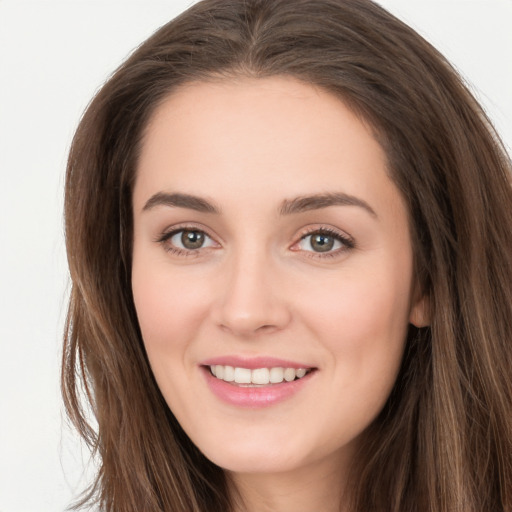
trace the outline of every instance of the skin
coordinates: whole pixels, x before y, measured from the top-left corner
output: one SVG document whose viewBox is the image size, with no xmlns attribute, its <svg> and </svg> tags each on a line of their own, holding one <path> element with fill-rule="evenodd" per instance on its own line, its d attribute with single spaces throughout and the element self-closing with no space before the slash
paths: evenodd
<svg viewBox="0 0 512 512">
<path fill-rule="evenodd" d="M 415 285 L 407 210 L 386 169 L 386 156 L 369 128 L 338 99 L 327 92 L 287 77 L 200 82 L 179 88 L 159 106 L 145 132 L 134 191 L 134 237 L 132 287 L 138 318 L 151 366 L 166 401 L 188 435 L 208 458 L 228 471 L 231 481 L 245 500 L 244 510 L 303 511 L 340 509 L 343 486 L 348 467 L 366 428 L 381 410 L 393 386 L 402 357 L 408 324 L 425 325 L 425 304 Z M 207 359 L 226 355 L 275 357 L 303 362 L 317 369 L 300 391 L 277 405 L 255 409 L 241 408 L 221 401 L 208 389 L 200 364 Z M 340 204 L 283 214 L 282 203 L 304 195 L 345 193 L 365 205 Z M 193 194 L 218 208 L 218 213 L 147 202 L 159 193 Z M 338 241 L 331 251 L 318 253 L 307 234 L 323 227 L 351 240 L 353 248 Z M 206 232 L 205 244 L 197 249 L 179 249 L 181 234 L 161 242 L 163 234 L 182 228 Z"/>
</svg>

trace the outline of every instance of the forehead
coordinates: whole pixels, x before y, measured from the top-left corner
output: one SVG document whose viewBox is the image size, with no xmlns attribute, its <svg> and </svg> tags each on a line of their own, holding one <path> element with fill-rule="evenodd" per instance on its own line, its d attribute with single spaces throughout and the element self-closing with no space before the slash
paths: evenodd
<svg viewBox="0 0 512 512">
<path fill-rule="evenodd" d="M 258 193 L 269 201 L 315 193 L 330 192 L 334 188 L 342 188 L 345 193 L 378 197 L 393 187 L 387 174 L 386 155 L 373 135 L 371 128 L 357 116 L 337 97 L 317 87 L 287 77 L 274 77 L 263 79 L 244 79 L 194 83 L 179 88 L 160 104 L 146 128 L 137 173 L 134 202 L 139 203 L 159 190 L 166 190 L 220 197 L 232 192 L 249 196 Z"/>
</svg>

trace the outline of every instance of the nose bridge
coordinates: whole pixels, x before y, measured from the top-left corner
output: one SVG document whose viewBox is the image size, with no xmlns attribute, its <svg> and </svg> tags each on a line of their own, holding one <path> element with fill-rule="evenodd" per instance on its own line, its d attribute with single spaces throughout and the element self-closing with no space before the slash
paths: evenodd
<svg viewBox="0 0 512 512">
<path fill-rule="evenodd" d="M 250 335 L 264 331 L 278 330 L 284 327 L 289 320 L 289 313 L 285 299 L 279 291 L 280 277 L 270 251 L 254 244 L 247 244 L 232 253 L 225 263 L 224 273 L 226 277 L 223 281 L 217 321 L 222 326 L 235 334 L 242 335 Z"/>
</svg>

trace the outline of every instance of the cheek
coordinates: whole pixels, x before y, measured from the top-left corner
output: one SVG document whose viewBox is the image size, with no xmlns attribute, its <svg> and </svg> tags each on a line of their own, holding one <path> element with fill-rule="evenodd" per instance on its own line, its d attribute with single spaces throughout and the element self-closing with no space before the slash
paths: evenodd
<svg viewBox="0 0 512 512">
<path fill-rule="evenodd" d="M 353 269 L 337 279 L 327 283 L 302 306 L 309 330 L 314 332 L 316 338 L 322 341 L 338 371 L 336 375 L 337 383 L 345 388 L 360 386 L 362 392 L 365 385 L 370 389 L 380 384 L 388 388 L 394 380 L 401 360 L 407 332 L 410 303 L 410 276 L 412 271 L 409 265 L 401 266 L 395 265 L 374 266 L 374 271 L 365 270 L 366 266 L 359 272 Z"/>
<path fill-rule="evenodd" d="M 192 284 L 197 282 L 190 279 L 186 272 L 170 271 L 169 265 L 142 265 L 134 258 L 132 274 L 132 288 L 137 315 L 147 356 L 155 378 L 166 401 L 173 412 L 182 417 L 188 409 L 191 398 L 186 383 L 191 370 L 194 366 L 193 345 L 204 322 L 205 314 L 209 308 L 207 301 L 208 294 L 203 286 L 200 291 Z"/>
<path fill-rule="evenodd" d="M 408 326 L 409 296 L 409 279 L 398 273 L 374 273 L 359 274 L 359 279 L 345 278 L 342 285 L 323 288 L 322 299 L 318 296 L 311 301 L 308 308 L 309 330 L 314 332 L 314 337 L 320 340 L 330 360 L 330 367 L 334 369 L 330 376 L 329 388 L 332 392 L 323 398 L 323 409 L 329 411 L 329 420 L 332 425 L 343 426 L 338 434 L 336 430 L 332 433 L 333 437 L 341 436 L 341 442 L 358 435 L 371 423 L 382 409 L 393 387 L 401 364 Z M 332 407 L 333 399 L 337 405 Z"/>
<path fill-rule="evenodd" d="M 200 328 L 201 322 L 208 307 L 206 300 L 208 294 L 205 290 L 192 286 L 192 282 L 184 272 L 171 272 L 167 269 L 161 269 L 157 266 L 153 266 L 153 270 L 148 270 L 148 266 L 140 264 L 134 259 L 132 275 L 132 289 L 139 323 L 146 348 L 151 360 L 153 351 L 164 352 L 175 352 L 183 348 L 193 336 L 195 331 Z"/>
<path fill-rule="evenodd" d="M 403 331 L 403 326 L 408 323 L 410 296 L 410 279 L 408 270 L 404 269 L 405 276 L 397 270 L 390 269 L 378 272 L 363 270 L 359 272 L 347 271 L 345 275 L 336 276 L 331 280 L 325 280 L 316 291 L 305 296 L 304 292 L 296 294 L 302 302 L 302 309 L 310 312 L 308 316 L 312 322 L 322 328 L 329 329 L 333 334 L 341 339 L 353 339 L 371 334 L 378 334 L 378 338 L 387 337 L 398 329 Z"/>
</svg>

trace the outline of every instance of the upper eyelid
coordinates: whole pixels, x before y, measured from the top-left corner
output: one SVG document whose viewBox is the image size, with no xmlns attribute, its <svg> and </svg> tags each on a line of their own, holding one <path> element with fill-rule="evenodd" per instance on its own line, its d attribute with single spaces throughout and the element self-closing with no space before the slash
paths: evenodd
<svg viewBox="0 0 512 512">
<path fill-rule="evenodd" d="M 213 235 L 209 229 L 199 224 L 195 223 L 184 223 L 170 226 L 161 231 L 156 237 L 155 241 L 159 242 L 167 240 L 177 233 L 181 231 L 196 231 L 204 233 L 207 236 L 218 243 L 219 237 Z"/>
<path fill-rule="evenodd" d="M 304 228 L 299 235 L 299 241 L 308 236 L 312 235 L 316 233 L 326 233 L 333 236 L 337 237 L 345 241 L 350 241 L 351 243 L 355 243 L 353 237 L 346 232 L 342 230 L 335 228 L 331 226 L 321 225 L 317 225 Z"/>
</svg>

